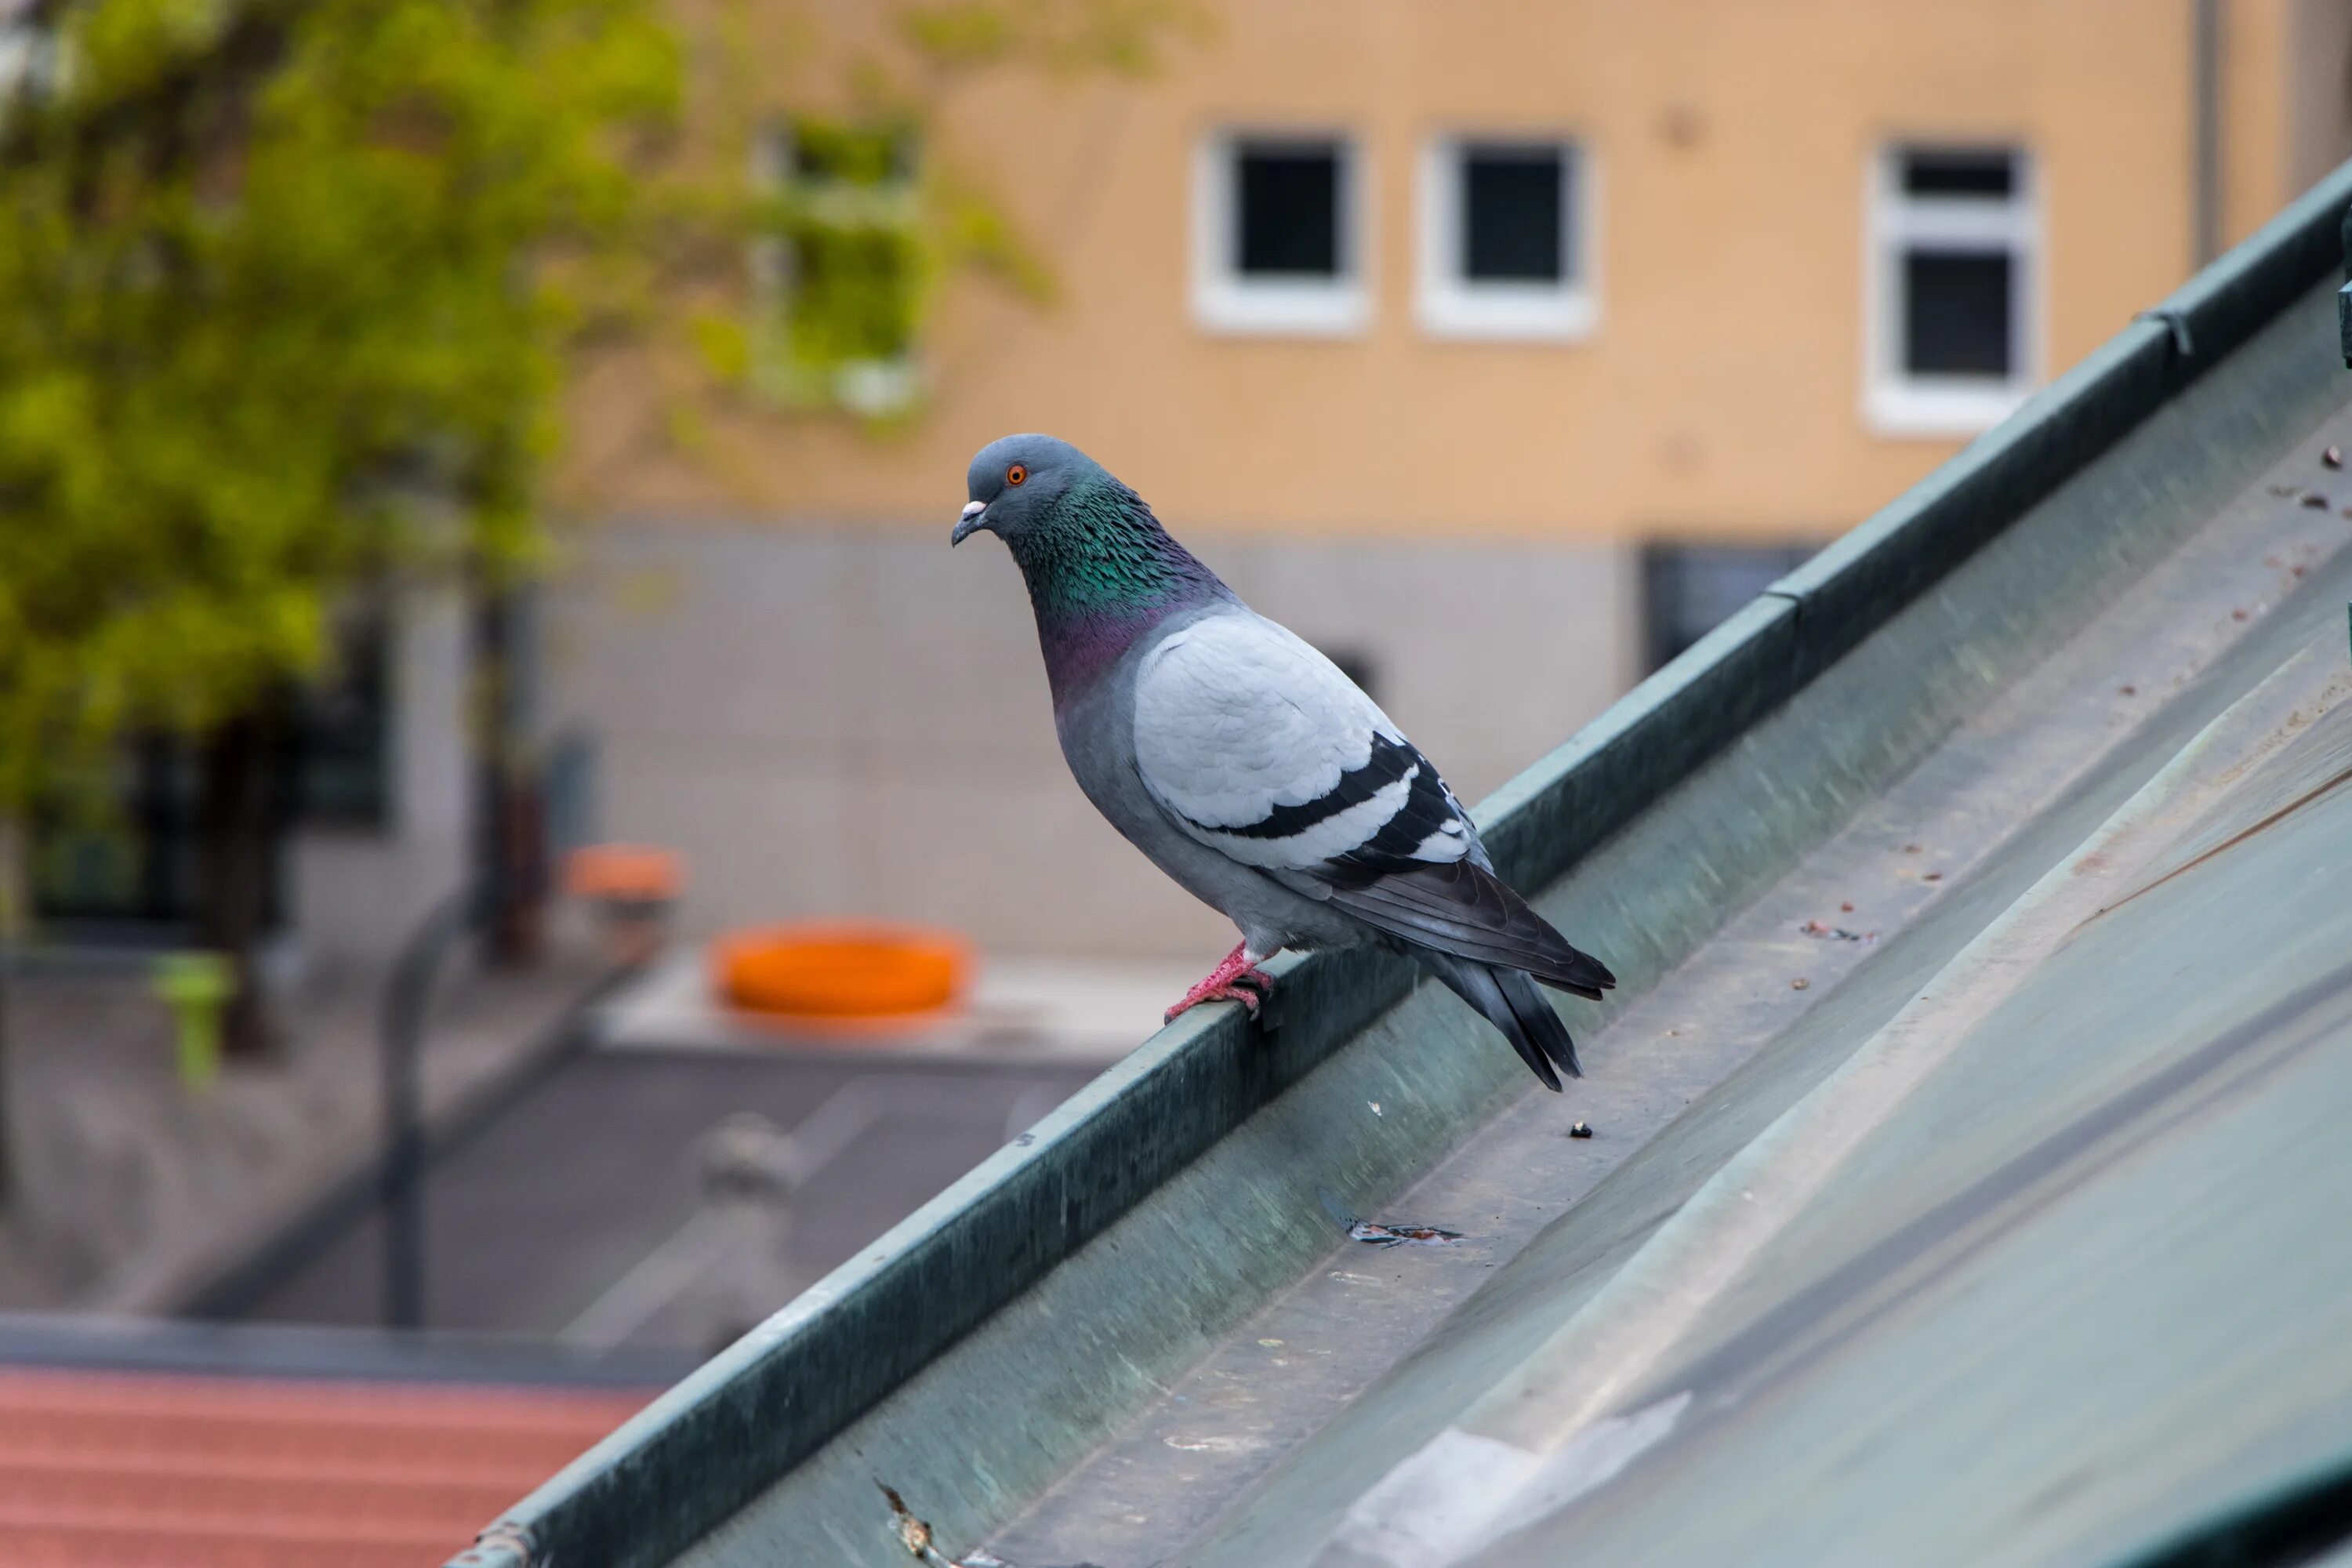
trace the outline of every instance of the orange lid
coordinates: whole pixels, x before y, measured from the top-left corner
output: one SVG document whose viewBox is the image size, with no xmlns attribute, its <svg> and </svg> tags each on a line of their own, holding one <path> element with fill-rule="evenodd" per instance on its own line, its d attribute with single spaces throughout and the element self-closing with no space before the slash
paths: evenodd
<svg viewBox="0 0 2352 1568">
<path fill-rule="evenodd" d="M 749 929 L 727 934 L 712 943 L 712 976 L 719 992 L 733 1005 L 760 1012 L 820 1019 L 843 1020 L 924 1014 L 948 1007 L 963 993 L 971 967 L 969 944 L 956 933 L 888 924 L 807 923 Z"/>
<path fill-rule="evenodd" d="M 675 899 L 682 890 L 685 879 L 683 859 L 674 851 L 646 846 L 608 844 L 586 847 L 572 851 L 565 863 L 565 888 L 572 895 L 587 899 L 651 900 Z"/>
</svg>

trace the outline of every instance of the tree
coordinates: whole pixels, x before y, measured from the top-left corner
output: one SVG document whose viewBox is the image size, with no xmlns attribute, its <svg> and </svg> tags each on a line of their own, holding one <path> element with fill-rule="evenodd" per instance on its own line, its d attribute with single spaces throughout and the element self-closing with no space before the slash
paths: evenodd
<svg viewBox="0 0 2352 1568">
<path fill-rule="evenodd" d="M 0 128 L 0 801 L 19 806 L 127 724 L 165 725 L 202 736 L 209 798 L 208 938 L 242 957 L 257 934 L 262 700 L 278 681 L 318 666 L 337 594 L 365 574 L 468 562 L 499 573 L 528 557 L 534 468 L 550 445 L 561 336 L 577 307 L 565 279 L 628 242 L 635 212 L 631 157 L 675 110 L 675 46 L 643 0 L 106 0 L 60 5 L 36 21 Z M 257 1025 L 249 1005 L 232 1019 L 231 1039 L 251 1046 Z M 518 266 L 538 255 L 572 258 L 573 268 Z"/>
<path fill-rule="evenodd" d="M 910 324 L 876 314 L 919 310 L 942 268 L 983 266 L 1039 294 L 1045 277 L 980 192 L 933 164 L 904 234 L 845 241 L 823 213 L 761 193 L 739 159 L 688 146 L 688 48 L 650 0 L 36 0 L 0 38 L 0 926 L 22 916 L 22 816 L 90 765 L 128 726 L 171 728 L 198 738 L 207 780 L 206 940 L 240 959 L 245 1005 L 230 1018 L 232 1049 L 259 1041 L 249 961 L 260 918 L 261 774 L 272 693 L 320 665 L 336 606 L 371 577 L 460 570 L 492 587 L 528 569 L 541 542 L 535 496 L 570 359 L 614 335 L 683 329 L 725 395 L 751 385 L 758 344 L 682 279 L 739 271 L 747 237 L 768 231 L 831 261 L 793 315 L 792 385 L 819 384 Z M 1165 0 L 1019 0 L 902 7 L 881 56 L 846 62 L 859 101 L 919 119 L 922 79 L 1035 59 L 1053 68 L 1145 69 L 1160 36 L 1191 16 Z M 720 18 L 720 60 L 754 58 L 739 9 Z M 749 134 L 719 91 L 717 149 Z M 845 167 L 866 155 L 853 135 L 835 137 Z"/>
</svg>

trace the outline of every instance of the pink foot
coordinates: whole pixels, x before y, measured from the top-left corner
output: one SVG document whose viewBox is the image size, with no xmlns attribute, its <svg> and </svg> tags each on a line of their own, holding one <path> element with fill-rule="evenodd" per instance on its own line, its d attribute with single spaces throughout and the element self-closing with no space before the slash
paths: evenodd
<svg viewBox="0 0 2352 1568">
<path fill-rule="evenodd" d="M 1178 1003 L 1166 1011 L 1163 1021 L 1171 1023 L 1181 1014 L 1201 1003 L 1217 1000 L 1235 1000 L 1241 1002 L 1255 1018 L 1272 985 L 1271 978 L 1255 967 L 1265 956 L 1248 953 L 1245 943 L 1239 945 Z"/>
</svg>

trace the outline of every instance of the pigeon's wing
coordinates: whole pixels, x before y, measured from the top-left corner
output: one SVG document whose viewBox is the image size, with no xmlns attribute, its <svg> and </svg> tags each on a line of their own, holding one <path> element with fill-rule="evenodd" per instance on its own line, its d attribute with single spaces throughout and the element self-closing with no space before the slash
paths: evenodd
<svg viewBox="0 0 2352 1568">
<path fill-rule="evenodd" d="M 1324 656 L 1276 624 L 1244 611 L 1202 618 L 1171 635 L 1148 655 L 1138 673 L 1134 718 L 1136 766 L 1147 791 L 1184 834 L 1309 896 L 1326 900 L 1393 937 L 1475 961 L 1521 969 L 1565 988 L 1591 994 L 1613 982 L 1603 966 L 1576 950 L 1492 873 L 1468 817 L 1434 768 L 1371 700 Z"/>
<path fill-rule="evenodd" d="M 1437 775 L 1381 710 L 1324 656 L 1280 626 L 1244 611 L 1195 620 L 1152 648 L 1139 669 L 1134 712 L 1136 765 L 1148 791 L 1186 834 L 1246 865 L 1267 870 L 1304 871 L 1367 857 L 1384 862 L 1427 864 L 1461 860 L 1473 842 L 1467 821 Z"/>
</svg>

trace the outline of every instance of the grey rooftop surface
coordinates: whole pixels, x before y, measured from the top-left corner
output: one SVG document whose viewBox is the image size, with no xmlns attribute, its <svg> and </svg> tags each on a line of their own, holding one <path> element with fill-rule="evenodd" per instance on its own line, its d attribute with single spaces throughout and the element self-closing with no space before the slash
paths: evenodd
<svg viewBox="0 0 2352 1568">
<path fill-rule="evenodd" d="M 2332 306 L 2349 166 L 1902 499 L 1781 583 L 1476 811 L 1503 871 L 1623 981 L 1607 1007 L 1566 1002 L 1591 1076 L 1546 1095 L 1467 1009 L 1368 952 L 1284 961 L 1273 1031 L 1206 1008 L 1154 1037 L 509 1512 L 460 1563 L 520 1567 L 907 1563 L 880 1482 L 935 1528 L 934 1564 L 988 1549 L 1010 1563 L 1421 1568 L 1456 1563 L 2289 1563 L 2352 1539 L 2352 475 L 2328 459 L 2352 435 Z M 1429 1245 L 1351 1239 L 1352 1217 L 1459 1233 Z"/>
</svg>

